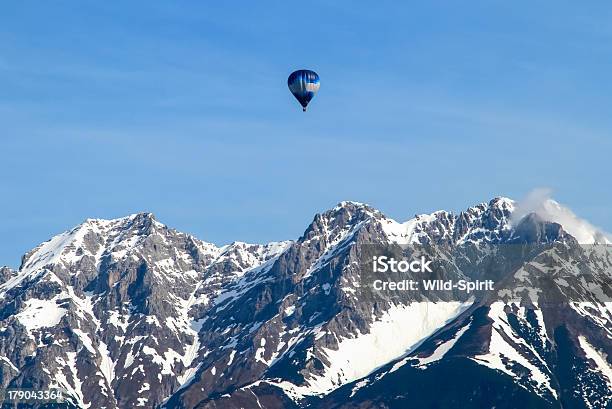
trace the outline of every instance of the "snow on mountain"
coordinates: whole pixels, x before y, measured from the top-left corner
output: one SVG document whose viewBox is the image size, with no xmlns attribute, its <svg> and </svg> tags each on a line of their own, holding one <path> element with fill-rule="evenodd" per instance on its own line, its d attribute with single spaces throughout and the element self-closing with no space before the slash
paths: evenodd
<svg viewBox="0 0 612 409">
<path fill-rule="evenodd" d="M 508 322 L 508 316 L 505 312 L 506 305 L 502 302 L 495 302 L 490 305 L 489 317 L 493 320 L 493 326 L 487 354 L 474 356 L 473 359 L 477 362 L 493 369 L 499 370 L 519 380 L 519 376 L 512 370 L 516 367 L 515 362 L 520 365 L 521 370 L 525 369 L 529 371 L 529 377 L 534 383 L 535 390 L 539 393 L 550 393 L 557 398 L 557 391 L 551 386 L 550 371 L 547 367 L 545 361 L 538 353 L 538 352 L 527 343 L 515 332 Z M 523 355 L 527 353 L 541 363 L 543 368 L 541 368 L 531 363 L 533 361 Z M 519 346 L 524 347 L 525 351 L 522 355 L 518 349 Z"/>
<path fill-rule="evenodd" d="M 306 385 L 299 387 L 284 381 L 280 386 L 290 394 L 296 397 L 302 397 L 306 395 L 323 395 L 345 384 L 364 377 L 383 365 L 408 353 L 421 341 L 465 310 L 471 303 L 447 302 L 440 303 L 416 302 L 406 305 L 391 305 L 380 318 L 372 317 L 372 323 L 367 332 L 363 334 L 358 332 L 354 337 L 341 338 L 336 349 L 322 349 L 329 364 L 322 375 L 306 378 Z M 367 357 L 367 359 L 356 359 L 356 357 Z"/>
<path fill-rule="evenodd" d="M 394 242 L 401 245 L 404 244 L 411 244 L 419 242 L 419 229 L 421 234 L 425 234 L 422 227 L 423 224 L 432 223 L 436 218 L 434 213 L 430 215 L 421 215 L 402 223 L 396 222 L 395 220 L 386 218 L 381 223 L 384 231 L 390 241 Z"/>
<path fill-rule="evenodd" d="M 591 345 L 589 343 L 584 336 L 580 336 L 579 338 L 580 345 L 584 351 L 588 359 L 592 360 L 595 364 L 595 370 L 601 373 L 605 378 L 607 382 L 608 387 L 612 390 L 612 367 L 608 362 L 605 355 L 598 351 Z"/>
<path fill-rule="evenodd" d="M 15 316 L 28 331 L 30 331 L 46 327 L 52 327 L 58 324 L 67 311 L 65 308 L 59 307 L 57 303 L 59 297 L 54 297 L 53 299 L 47 300 L 31 299 L 27 301 L 24 309 Z"/>
<path fill-rule="evenodd" d="M 449 340 L 438 344 L 436 348 L 431 355 L 423 358 L 418 358 L 418 366 L 424 369 L 430 364 L 441 360 L 454 346 L 466 331 L 470 329 L 471 322 L 459 329 L 455 335 Z M 397 369 L 397 366 L 394 366 L 391 370 Z M 402 364 L 406 362 L 403 360 Z"/>
</svg>

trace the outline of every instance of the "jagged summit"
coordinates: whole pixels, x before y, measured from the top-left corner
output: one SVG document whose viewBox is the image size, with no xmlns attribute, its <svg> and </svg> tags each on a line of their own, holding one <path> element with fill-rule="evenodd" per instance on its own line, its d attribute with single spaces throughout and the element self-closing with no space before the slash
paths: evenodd
<svg viewBox="0 0 612 409">
<path fill-rule="evenodd" d="M 105 224 L 111 222 L 123 221 L 139 219 L 140 220 L 148 219 L 151 220 L 157 220 L 154 214 L 150 212 L 138 212 L 126 216 L 114 219 L 90 218 L 85 219 L 83 223 L 84 224 L 90 223 L 95 224 Z"/>
<path fill-rule="evenodd" d="M 488 203 L 490 207 L 494 207 L 505 208 L 511 211 L 515 208 L 516 204 L 516 202 L 512 199 L 507 197 L 501 196 L 497 196 L 489 201 L 489 203 Z"/>
<path fill-rule="evenodd" d="M 365 203 L 360 202 L 356 201 L 352 201 L 348 200 L 350 201 L 342 201 L 338 203 L 334 209 L 338 208 L 353 207 L 366 207 L 371 208 L 371 206 Z"/>
</svg>

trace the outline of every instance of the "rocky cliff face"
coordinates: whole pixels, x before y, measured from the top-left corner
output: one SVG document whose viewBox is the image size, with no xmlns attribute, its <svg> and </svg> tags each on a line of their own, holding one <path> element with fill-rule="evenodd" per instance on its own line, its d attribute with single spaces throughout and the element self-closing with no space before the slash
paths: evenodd
<svg viewBox="0 0 612 409">
<path fill-rule="evenodd" d="M 0 381 L 3 387 L 59 387 L 68 391 L 70 406 L 97 408 L 165 407 L 169 408 L 408 407 L 606 407 L 611 403 L 612 289 L 612 251 L 606 243 L 582 245 L 559 224 L 539 219 L 535 213 L 512 221 L 515 204 L 510 199 L 498 198 L 456 214 L 442 211 L 398 223 L 367 205 L 347 201 L 316 217 L 298 240 L 260 245 L 237 243 L 220 248 L 163 226 L 149 213 L 114 220 L 88 220 L 25 254 L 20 270 L 0 269 Z M 402 256 L 424 255 L 436 261 L 436 278 L 451 280 L 495 280 L 500 290 L 474 297 L 455 291 L 405 292 L 373 290 L 369 259 L 381 252 Z M 407 278 L 420 279 L 422 275 L 411 273 Z"/>
</svg>

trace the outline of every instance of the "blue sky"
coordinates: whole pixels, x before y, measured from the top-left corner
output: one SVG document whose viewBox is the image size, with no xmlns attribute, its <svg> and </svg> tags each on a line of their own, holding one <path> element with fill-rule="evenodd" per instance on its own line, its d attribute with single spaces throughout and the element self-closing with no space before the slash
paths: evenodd
<svg viewBox="0 0 612 409">
<path fill-rule="evenodd" d="M 161 222 L 221 245 L 234 240 L 261 242 L 298 237 L 315 214 L 342 200 L 366 201 L 398 220 L 443 208 L 457 211 L 500 194 L 518 199 L 536 187 L 551 187 L 556 198 L 596 225 L 610 231 L 612 124 L 612 53 L 611 4 L 604 2 L 513 2 L 489 1 L 464 3 L 454 2 L 312 2 L 296 8 L 285 2 L 56 2 L 5 3 L 0 14 L 0 262 L 16 267 L 23 252 L 89 217 L 114 218 L 140 211 L 152 211 Z M 321 76 L 321 89 L 305 115 L 286 88 L 286 76 L 299 67 L 313 69 Z"/>
</svg>

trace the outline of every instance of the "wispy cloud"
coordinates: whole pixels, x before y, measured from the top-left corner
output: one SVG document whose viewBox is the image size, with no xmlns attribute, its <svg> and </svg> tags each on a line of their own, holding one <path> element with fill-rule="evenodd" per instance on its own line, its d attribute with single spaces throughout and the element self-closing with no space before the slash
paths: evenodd
<svg viewBox="0 0 612 409">
<path fill-rule="evenodd" d="M 604 243 L 612 243 L 612 235 L 593 225 L 588 221 L 577 216 L 572 210 L 552 199 L 552 189 L 548 188 L 536 188 L 529 193 L 526 197 L 517 203 L 516 209 L 512 217 L 512 221 L 515 225 L 524 217 L 529 214 L 535 213 L 545 221 L 558 223 L 571 235 L 577 239 L 579 243 L 583 244 Z"/>
</svg>

